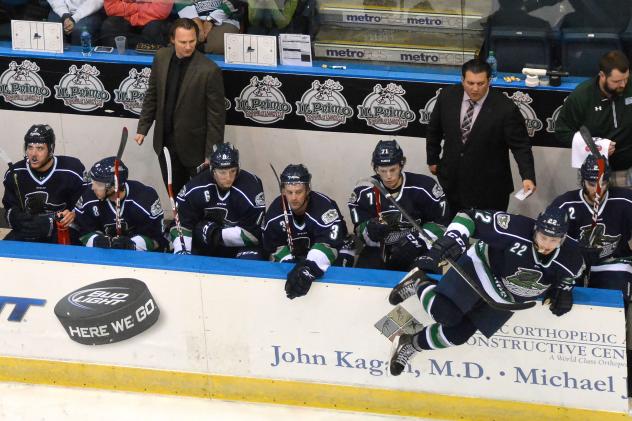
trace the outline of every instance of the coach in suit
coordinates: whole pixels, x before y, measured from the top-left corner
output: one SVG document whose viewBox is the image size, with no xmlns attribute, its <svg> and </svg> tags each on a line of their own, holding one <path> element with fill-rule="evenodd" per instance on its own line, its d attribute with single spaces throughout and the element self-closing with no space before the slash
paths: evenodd
<svg viewBox="0 0 632 421">
<path fill-rule="evenodd" d="M 510 148 L 519 167 L 525 190 L 535 190 L 535 174 L 533 157 L 524 119 L 515 104 L 502 93 L 490 90 L 491 68 L 486 62 L 476 59 L 466 62 L 462 67 L 462 83 L 442 89 L 432 111 L 427 133 L 427 163 L 432 174 L 436 175 L 445 192 L 452 215 L 462 209 L 472 208 L 494 210 L 507 210 L 510 193 L 514 190 L 508 153 Z"/>
<path fill-rule="evenodd" d="M 182 18 L 176 20 L 172 26 L 170 36 L 172 45 L 161 49 L 155 54 L 148 88 L 145 96 L 135 139 L 139 145 L 143 143 L 145 137 L 154 121 L 156 122 L 153 140 L 153 147 L 158 156 L 164 183 L 167 184 L 165 158 L 163 152 L 163 145 L 169 149 L 172 161 L 174 192 L 178 192 L 195 172 L 195 168 L 211 156 L 213 145 L 223 142 L 225 119 L 224 87 L 221 71 L 217 65 L 196 49 L 198 26 L 190 19 Z"/>
</svg>

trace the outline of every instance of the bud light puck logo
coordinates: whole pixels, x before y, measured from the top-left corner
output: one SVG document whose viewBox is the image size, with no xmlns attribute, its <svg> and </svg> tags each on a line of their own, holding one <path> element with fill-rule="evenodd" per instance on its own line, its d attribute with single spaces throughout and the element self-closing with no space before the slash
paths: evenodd
<svg viewBox="0 0 632 421">
<path fill-rule="evenodd" d="M 407 127 L 409 123 L 414 121 L 416 117 L 414 112 L 410 109 L 409 105 L 403 96 L 406 92 L 400 84 L 390 83 L 385 87 L 380 84 L 375 85 L 372 93 L 366 96 L 362 104 L 358 106 L 358 118 L 365 120 L 368 126 L 373 127 L 381 131 L 388 132 L 398 131 Z"/>
<path fill-rule="evenodd" d="M 118 342 L 135 336 L 151 327 L 158 319 L 160 311 L 145 283 L 137 279 L 125 278 L 119 278 L 102 281 L 92 284 L 72 292 L 64 297 L 56 304 L 54 312 L 68 335 L 72 340 L 85 345 L 98 345 Z"/>
<path fill-rule="evenodd" d="M 296 101 L 297 110 L 296 114 L 304 117 L 306 121 L 319 127 L 326 128 L 332 128 L 346 123 L 347 119 L 352 117 L 354 113 L 353 109 L 348 105 L 345 97 L 341 94 L 343 87 L 339 82 L 329 79 L 322 83 L 317 80 L 313 81 L 310 89 L 305 92 L 300 101 Z"/>
<path fill-rule="evenodd" d="M 51 96 L 51 90 L 45 86 L 43 79 L 39 76 L 38 72 L 40 69 L 36 63 L 28 60 L 24 60 L 18 65 L 16 61 L 9 62 L 9 68 L 0 75 L 0 95 L 7 102 L 21 108 L 30 108 L 44 103 L 45 99 Z"/>
<path fill-rule="evenodd" d="M 72 65 L 67 73 L 60 79 L 59 84 L 54 86 L 55 92 L 55 98 L 63 101 L 65 105 L 78 111 L 87 112 L 96 110 L 103 107 L 104 103 L 109 101 L 111 97 L 110 93 L 105 89 L 103 84 L 99 78 L 100 72 L 96 67 L 89 64 L 83 64 L 79 69 L 76 65 Z"/>
<path fill-rule="evenodd" d="M 291 113 L 293 107 L 287 101 L 284 95 L 279 89 L 282 85 L 278 78 L 267 75 L 260 80 L 256 75 L 252 77 L 249 84 L 241 91 L 240 96 L 235 98 L 235 110 L 243 113 L 244 117 L 261 124 L 271 124 L 284 119 L 287 114 Z"/>
<path fill-rule="evenodd" d="M 118 89 L 114 89 L 114 102 L 122 105 L 127 110 L 135 114 L 140 115 L 144 98 L 149 84 L 149 78 L 151 74 L 151 68 L 145 67 L 139 72 L 134 68 L 130 69 L 129 74 L 120 84 Z"/>
</svg>

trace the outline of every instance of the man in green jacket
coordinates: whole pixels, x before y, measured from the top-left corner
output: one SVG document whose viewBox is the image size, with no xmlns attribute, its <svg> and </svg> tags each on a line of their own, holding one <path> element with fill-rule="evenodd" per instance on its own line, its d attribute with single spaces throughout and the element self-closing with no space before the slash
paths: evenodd
<svg viewBox="0 0 632 421">
<path fill-rule="evenodd" d="M 611 182 L 616 186 L 632 186 L 632 87 L 629 81 L 629 61 L 623 53 L 615 50 L 607 53 L 600 59 L 599 66 L 600 70 L 598 75 L 583 82 L 569 95 L 560 112 L 555 125 L 555 135 L 564 146 L 571 146 L 573 136 L 578 130 L 580 126 L 585 125 L 594 137 L 606 138 L 612 141 L 608 151 L 609 163 L 613 171 Z"/>
</svg>

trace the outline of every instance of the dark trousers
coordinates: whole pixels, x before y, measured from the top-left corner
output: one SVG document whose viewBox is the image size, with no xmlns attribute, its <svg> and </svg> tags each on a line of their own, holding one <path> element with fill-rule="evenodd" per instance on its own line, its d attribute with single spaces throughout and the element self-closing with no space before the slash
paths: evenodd
<svg viewBox="0 0 632 421">
<path fill-rule="evenodd" d="M 101 27 L 101 35 L 102 45 L 116 47 L 114 38 L 117 36 L 127 36 L 127 47 L 131 49 L 135 49 L 138 43 L 145 43 L 166 45 L 169 21 L 151 21 L 143 27 L 134 27 L 126 20 L 122 17 L 116 16 L 111 16 L 106 18 Z"/>
<path fill-rule="evenodd" d="M 180 160 L 174 147 L 168 146 L 171 157 L 172 179 L 172 185 L 174 196 L 178 194 L 182 188 L 190 179 L 196 175 L 196 167 L 188 167 L 183 165 Z M 166 162 L 164 152 L 161 152 L 158 158 L 162 176 L 166 188 L 168 183 Z"/>
<path fill-rule="evenodd" d="M 93 14 L 85 17 L 76 23 L 70 34 L 64 34 L 65 41 L 70 42 L 74 45 L 81 45 L 80 36 L 84 28 L 91 34 L 92 46 L 100 45 L 100 38 L 99 34 L 103 18 L 102 17 L 102 12 L 98 11 Z M 56 14 L 53 10 L 51 10 L 48 17 L 48 22 L 61 22 L 61 17 Z"/>
<path fill-rule="evenodd" d="M 500 195 L 492 201 L 482 204 L 483 203 L 464 204 L 458 197 L 458 192 L 454 195 L 449 194 L 446 192 L 448 207 L 448 211 L 450 215 L 450 220 L 460 211 L 470 209 L 497 211 L 507 211 L 509 200 L 509 195 Z"/>
</svg>

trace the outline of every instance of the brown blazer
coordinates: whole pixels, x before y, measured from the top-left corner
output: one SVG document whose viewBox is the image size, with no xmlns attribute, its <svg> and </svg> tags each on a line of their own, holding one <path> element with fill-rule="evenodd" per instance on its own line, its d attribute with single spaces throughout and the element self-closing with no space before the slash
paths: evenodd
<svg viewBox="0 0 632 421">
<path fill-rule="evenodd" d="M 196 50 L 193 55 L 179 90 L 173 118 L 174 124 L 175 148 L 181 163 L 187 167 L 197 166 L 210 156 L 214 144 L 222 143 L 224 137 L 225 115 L 224 89 L 222 73 L 218 66 L 203 54 Z M 153 146 L 156 154 L 161 155 L 163 146 L 164 126 L 163 120 L 167 78 L 170 60 L 175 51 L 172 45 L 161 49 L 155 54 L 150 78 L 138 124 L 137 133 L 146 135 L 155 120 L 156 122 L 153 140 Z"/>
</svg>

